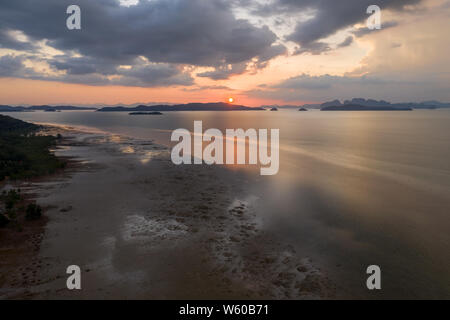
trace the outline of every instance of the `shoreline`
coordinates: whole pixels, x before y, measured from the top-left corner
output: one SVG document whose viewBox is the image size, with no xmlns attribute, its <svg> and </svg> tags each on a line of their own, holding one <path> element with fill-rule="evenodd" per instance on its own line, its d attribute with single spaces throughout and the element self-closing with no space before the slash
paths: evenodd
<svg viewBox="0 0 450 320">
<path fill-rule="evenodd" d="M 74 157 L 83 165 L 67 179 L 41 180 L 32 187 L 37 195 L 37 201 L 47 208 L 48 220 L 39 251 L 39 260 L 46 264 L 35 273 L 40 282 L 28 288 L 28 299 L 88 299 L 92 298 L 113 299 L 308 299 L 333 298 L 336 291 L 328 277 L 289 245 L 277 242 L 276 237 L 265 231 L 264 224 L 252 205 L 255 200 L 245 189 L 245 178 L 237 172 L 217 167 L 175 167 L 169 160 L 167 148 L 150 142 L 116 135 L 78 132 L 71 127 L 72 145 L 55 151 L 58 156 Z M 76 261 L 83 270 L 83 291 L 71 292 L 65 289 L 65 268 Z"/>
<path fill-rule="evenodd" d="M 12 226 L 8 225 L 0 230 L 0 252 L 2 256 L 2 261 L 0 265 L 0 299 L 25 299 L 33 297 L 28 288 L 39 282 L 36 276 L 38 270 L 44 266 L 42 262 L 39 258 L 39 253 L 42 240 L 45 234 L 47 224 L 50 220 L 46 213 L 51 208 L 46 206 L 42 208 L 42 216 L 37 220 L 28 221 L 21 216 L 18 217 L 20 224 Z M 62 156 L 57 158 L 65 162 L 65 167 L 53 173 L 21 180 L 5 180 L 0 183 L 0 191 L 21 190 L 21 198 L 20 202 L 22 206 L 32 203 L 35 203 L 38 197 L 38 193 L 33 189 L 33 185 L 44 182 L 66 179 L 70 179 L 70 175 L 81 167 L 75 157 L 64 157 Z M 70 145 L 70 140 L 63 138 L 55 145 L 55 150 L 64 146 Z M 48 131 L 54 130 L 54 128 L 45 126 L 37 134 L 48 135 Z M 63 132 L 59 129 L 58 133 Z M 49 150 L 54 153 L 53 149 Z"/>
</svg>

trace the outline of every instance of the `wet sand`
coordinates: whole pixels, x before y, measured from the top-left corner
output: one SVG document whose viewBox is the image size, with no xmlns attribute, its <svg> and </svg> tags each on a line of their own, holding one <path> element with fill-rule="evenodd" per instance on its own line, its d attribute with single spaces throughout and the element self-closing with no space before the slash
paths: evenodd
<svg viewBox="0 0 450 320">
<path fill-rule="evenodd" d="M 22 267 L 27 278 L 33 275 L 33 281 L 24 282 L 19 279 L 2 290 L 0 298 L 69 299 L 310 299 L 333 298 L 336 290 L 325 274 L 312 264 L 310 259 L 287 244 L 279 241 L 265 226 L 265 222 L 255 209 L 256 196 L 248 193 L 246 176 L 239 171 L 217 166 L 173 166 L 168 148 L 147 141 L 112 135 L 57 128 L 70 142 L 55 151 L 58 156 L 75 157 L 82 165 L 69 174 L 31 183 L 25 191 L 36 194 L 36 201 L 45 208 L 49 220 L 41 237 L 39 251 L 35 257 Z M 69 291 L 66 287 L 66 267 L 77 264 L 82 270 L 82 291 Z"/>
</svg>

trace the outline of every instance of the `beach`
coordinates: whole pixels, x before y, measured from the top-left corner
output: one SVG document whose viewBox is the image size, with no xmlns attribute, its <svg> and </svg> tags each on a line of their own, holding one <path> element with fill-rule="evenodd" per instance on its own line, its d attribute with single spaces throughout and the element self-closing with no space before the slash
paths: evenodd
<svg viewBox="0 0 450 320">
<path fill-rule="evenodd" d="M 48 221 L 37 234 L 38 241 L 31 259 L 22 261 L 16 275 L 9 277 L 2 289 L 0 298 L 59 299 L 313 299 L 332 298 L 335 293 L 334 285 L 309 257 L 280 239 L 267 228 L 263 217 L 256 212 L 257 198 L 248 192 L 248 177 L 240 171 L 217 166 L 176 166 L 172 164 L 168 148 L 151 141 L 98 132 L 84 132 L 78 128 L 53 127 L 47 132 L 63 134 L 66 141 L 55 150 L 56 156 L 74 159 L 79 164 L 65 173 L 22 186 L 24 192 L 30 193 L 45 210 Z M 82 290 L 68 291 L 66 268 L 71 265 L 79 265 L 82 271 Z"/>
</svg>

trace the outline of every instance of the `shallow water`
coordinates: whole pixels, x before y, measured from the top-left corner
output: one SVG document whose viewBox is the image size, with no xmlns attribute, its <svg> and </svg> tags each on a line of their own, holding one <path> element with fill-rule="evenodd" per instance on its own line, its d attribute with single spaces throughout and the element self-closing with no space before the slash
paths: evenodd
<svg viewBox="0 0 450 320">
<path fill-rule="evenodd" d="M 329 273 L 338 286 L 338 293 L 344 297 L 379 298 L 450 298 L 450 147 L 450 110 L 402 112 L 322 112 L 318 111 L 300 112 L 287 110 L 276 112 L 191 112 L 168 113 L 160 117 L 147 116 L 132 117 L 124 113 L 71 112 L 51 113 L 40 112 L 28 113 L 12 113 L 7 115 L 28 121 L 86 127 L 141 139 L 151 139 L 163 144 L 168 144 L 172 130 L 182 128 L 192 130 L 194 120 L 202 120 L 204 129 L 215 128 L 221 129 L 248 128 L 280 129 L 280 172 L 277 176 L 260 177 L 259 171 L 233 167 L 229 170 L 241 170 L 250 182 L 250 192 L 260 199 L 256 203 L 260 215 L 265 218 L 267 228 L 274 232 L 284 241 L 291 243 L 303 254 L 310 256 Z M 366 288 L 366 268 L 373 264 L 380 265 L 382 272 L 382 291 L 370 293 Z"/>
</svg>

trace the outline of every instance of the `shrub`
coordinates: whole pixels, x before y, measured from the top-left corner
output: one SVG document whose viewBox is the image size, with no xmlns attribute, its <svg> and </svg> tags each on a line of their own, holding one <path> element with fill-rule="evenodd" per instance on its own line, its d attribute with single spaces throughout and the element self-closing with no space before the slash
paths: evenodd
<svg viewBox="0 0 450 320">
<path fill-rule="evenodd" d="M 10 209 L 6 211 L 5 215 L 11 220 L 15 220 L 17 216 L 16 211 L 14 208 L 12 209 Z"/>
<path fill-rule="evenodd" d="M 42 208 L 38 205 L 34 204 L 30 204 L 27 206 L 26 213 L 26 219 L 29 220 L 36 220 L 42 217 Z"/>
<path fill-rule="evenodd" d="M 13 189 L 6 193 L 2 193 L 1 200 L 4 201 L 6 209 L 8 210 L 13 209 L 17 202 L 19 202 L 21 199 L 20 192 L 19 190 L 17 191 Z"/>
<path fill-rule="evenodd" d="M 0 214 L 0 227 L 3 227 L 7 225 L 10 221 L 8 217 L 1 213 Z"/>
</svg>

